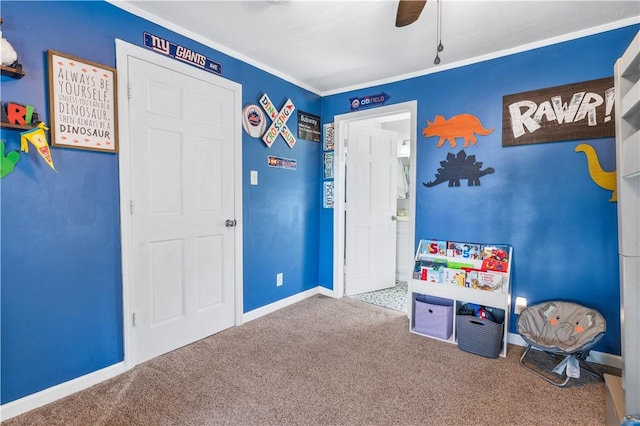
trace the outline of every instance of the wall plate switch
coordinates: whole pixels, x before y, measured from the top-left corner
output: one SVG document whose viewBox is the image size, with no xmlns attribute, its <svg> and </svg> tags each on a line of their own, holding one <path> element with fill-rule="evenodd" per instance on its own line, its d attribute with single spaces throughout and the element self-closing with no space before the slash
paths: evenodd
<svg viewBox="0 0 640 426">
<path fill-rule="evenodd" d="M 282 286 L 283 284 L 283 273 L 278 273 L 276 277 L 276 286 Z"/>
<path fill-rule="evenodd" d="M 258 171 L 253 170 L 251 171 L 250 172 L 250 184 L 253 185 L 258 185 Z"/>
</svg>

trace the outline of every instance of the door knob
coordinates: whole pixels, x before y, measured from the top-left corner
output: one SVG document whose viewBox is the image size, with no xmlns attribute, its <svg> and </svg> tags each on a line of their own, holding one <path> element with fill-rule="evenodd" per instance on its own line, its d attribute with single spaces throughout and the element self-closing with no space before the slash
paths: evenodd
<svg viewBox="0 0 640 426">
<path fill-rule="evenodd" d="M 229 219 L 225 221 L 225 226 L 229 228 L 235 227 L 237 223 L 235 219 L 231 220 L 232 219 Z"/>
<path fill-rule="evenodd" d="M 397 219 L 398 218 L 394 215 L 392 215 L 391 218 L 392 221 L 396 221 Z"/>
</svg>

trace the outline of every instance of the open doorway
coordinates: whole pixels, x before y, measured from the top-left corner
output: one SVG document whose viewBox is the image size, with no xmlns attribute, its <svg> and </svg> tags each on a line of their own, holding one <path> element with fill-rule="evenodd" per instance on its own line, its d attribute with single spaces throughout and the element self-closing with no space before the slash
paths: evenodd
<svg viewBox="0 0 640 426">
<path fill-rule="evenodd" d="M 411 274 L 413 232 L 415 156 L 410 154 L 415 152 L 417 101 L 403 103 L 336 116 L 336 143 L 334 227 L 334 290 L 337 297 L 360 294 L 383 289 L 396 290 L 396 282 L 403 282 L 406 300 L 406 284 Z"/>
</svg>

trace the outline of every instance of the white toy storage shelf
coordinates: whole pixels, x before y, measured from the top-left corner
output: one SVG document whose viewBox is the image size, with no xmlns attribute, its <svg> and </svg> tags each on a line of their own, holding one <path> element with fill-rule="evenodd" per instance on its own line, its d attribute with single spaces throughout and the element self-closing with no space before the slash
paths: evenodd
<svg viewBox="0 0 640 426">
<path fill-rule="evenodd" d="M 616 62 L 614 70 L 616 121 L 616 149 L 619 256 L 620 272 L 622 351 L 622 398 L 624 405 L 623 412 L 610 416 L 613 410 L 609 408 L 610 397 L 621 393 L 608 388 L 607 410 L 608 420 L 619 421 L 624 414 L 640 414 L 640 326 L 640 248 L 640 31 L 620 59 Z"/>
<path fill-rule="evenodd" d="M 435 240 L 421 240 L 415 257 L 417 268 L 422 268 L 422 272 L 414 270 L 414 275 L 409 284 L 409 324 L 410 332 L 456 344 L 458 343 L 458 332 L 456 325 L 456 313 L 460 307 L 467 303 L 473 303 L 491 308 L 504 310 L 504 320 L 501 339 L 500 356 L 506 357 L 507 348 L 508 324 L 511 300 L 510 292 L 512 248 L 505 244 L 456 243 L 440 241 L 439 243 L 469 245 L 480 247 L 499 247 L 505 249 L 507 257 L 504 262 L 497 262 L 499 267 L 486 269 L 488 259 L 482 259 L 482 253 L 462 253 L 454 256 L 454 252 L 427 253 L 423 246 Z M 424 332 L 422 321 L 418 318 L 421 329 L 416 329 L 416 306 L 422 309 L 420 303 L 425 301 L 429 304 L 440 305 L 443 309 L 435 313 L 445 322 L 444 327 L 450 327 L 451 335 L 447 337 L 450 332 L 439 333 Z M 420 266 L 420 262 L 430 264 L 435 262 L 440 268 L 439 274 L 433 275 L 433 268 Z M 477 274 L 482 274 L 479 283 Z M 458 276 L 456 271 L 460 272 L 462 276 Z"/>
</svg>

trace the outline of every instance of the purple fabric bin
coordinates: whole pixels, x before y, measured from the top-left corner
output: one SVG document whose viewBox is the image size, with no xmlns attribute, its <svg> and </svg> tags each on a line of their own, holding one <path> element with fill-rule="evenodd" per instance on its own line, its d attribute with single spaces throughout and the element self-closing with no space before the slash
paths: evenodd
<svg viewBox="0 0 640 426">
<path fill-rule="evenodd" d="M 415 321 L 414 328 L 415 332 L 446 340 L 449 339 L 453 331 L 453 304 L 449 306 L 422 302 L 415 299 L 414 316 Z"/>
</svg>

